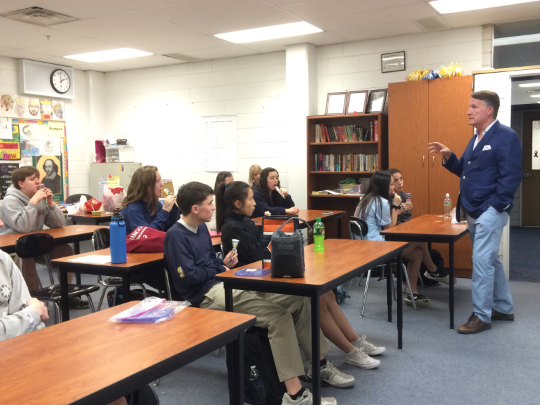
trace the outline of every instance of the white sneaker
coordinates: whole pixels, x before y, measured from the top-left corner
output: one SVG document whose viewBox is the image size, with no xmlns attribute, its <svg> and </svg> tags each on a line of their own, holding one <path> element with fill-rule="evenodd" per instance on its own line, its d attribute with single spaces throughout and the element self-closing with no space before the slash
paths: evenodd
<svg viewBox="0 0 540 405">
<path fill-rule="evenodd" d="M 367 355 L 362 348 L 355 347 L 355 348 L 352 354 L 346 354 L 345 359 L 346 363 L 351 364 L 364 369 L 372 369 L 380 365 L 380 361 L 372 358 Z"/>
<path fill-rule="evenodd" d="M 321 379 L 328 384 L 334 387 L 341 388 L 351 387 L 355 384 L 355 380 L 353 376 L 344 373 L 337 369 L 328 359 L 326 365 L 320 368 Z M 306 375 L 307 378 L 310 382 L 312 379 L 312 370 L 310 366 Z"/>
<path fill-rule="evenodd" d="M 364 353 L 370 356 L 378 355 L 384 352 L 385 352 L 385 347 L 378 347 L 374 345 L 368 341 L 366 335 L 362 335 L 361 338 L 360 342 L 359 342 L 354 345 L 358 348 L 362 348 L 364 352 Z"/>
<path fill-rule="evenodd" d="M 282 400 L 282 405 L 313 405 L 313 396 L 311 392 L 306 388 L 303 393 L 302 396 L 294 400 L 290 397 L 288 393 L 285 393 Z M 330 397 L 321 397 L 321 405 L 337 405 L 337 399 Z"/>
</svg>

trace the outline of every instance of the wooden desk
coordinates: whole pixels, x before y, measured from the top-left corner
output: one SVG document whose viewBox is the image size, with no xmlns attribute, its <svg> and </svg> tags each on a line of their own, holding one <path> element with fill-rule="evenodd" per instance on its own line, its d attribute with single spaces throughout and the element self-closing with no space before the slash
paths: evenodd
<svg viewBox="0 0 540 405">
<path fill-rule="evenodd" d="M 102 275 L 122 278 L 124 299 L 125 301 L 129 301 L 130 297 L 130 277 L 143 273 L 157 267 L 164 268 L 163 253 L 128 253 L 126 263 L 118 264 L 106 263 L 108 264 L 100 264 L 73 262 L 68 261 L 71 259 L 93 255 L 110 255 L 110 248 L 52 260 L 53 264 L 59 265 L 61 291 L 62 299 L 61 304 L 63 321 L 69 320 L 69 311 L 67 293 L 68 293 L 67 282 L 67 273 L 71 272 L 98 275 Z"/>
<path fill-rule="evenodd" d="M 311 297 L 312 356 L 313 386 L 314 404 L 320 404 L 320 371 L 319 364 L 320 348 L 319 325 L 319 297 L 332 289 L 382 263 L 386 263 L 389 269 L 391 259 L 397 256 L 399 267 L 401 269 L 402 251 L 407 245 L 406 243 L 394 242 L 366 241 L 327 239 L 325 243 L 325 252 L 314 252 L 313 245 L 305 246 L 305 278 L 271 278 L 269 273 L 266 277 L 242 277 L 234 275 L 238 270 L 244 268 L 260 268 L 260 261 L 216 275 L 216 279 L 224 283 L 226 306 L 227 311 L 233 311 L 232 289 L 246 290 L 304 296 Z M 398 349 L 402 349 L 402 300 L 398 294 L 397 309 Z M 390 290 L 392 279 L 387 277 L 387 300 L 390 323 L 391 315 L 392 298 Z M 401 289 L 402 275 L 398 270 L 398 293 Z"/>
<path fill-rule="evenodd" d="M 321 218 L 321 220 L 326 226 L 328 222 L 336 220 L 337 222 L 337 235 L 339 239 L 341 239 L 342 225 L 342 217 L 345 213 L 345 211 L 337 210 L 299 210 L 298 217 L 303 219 L 307 222 L 312 226 L 315 222 L 317 218 Z M 262 226 L 262 217 L 259 217 L 251 219 L 259 226 Z M 332 212 L 332 214 L 327 214 L 323 215 L 322 212 Z"/>
<path fill-rule="evenodd" d="M 457 241 L 468 233 L 468 228 L 467 224 L 458 224 L 452 225 L 450 219 L 444 219 L 443 216 L 428 214 L 412 219 L 409 221 L 382 231 L 381 233 L 387 241 L 428 242 L 431 250 L 431 243 L 449 243 L 449 301 L 450 323 L 450 329 L 454 329 L 454 245 Z"/>
<path fill-rule="evenodd" d="M 131 302 L 101 311 L 1 342 L 0 347 L 4 364 L 10 364 L 0 370 L 0 378 L 2 382 L 1 403 L 8 404 L 40 405 L 44 404 L 57 405 L 70 404 L 85 405 L 106 404 L 143 386 L 227 344 L 233 344 L 237 357 L 233 360 L 236 365 L 243 365 L 242 339 L 245 329 L 255 324 L 255 316 L 221 312 L 188 307 L 170 320 L 159 324 L 123 324 L 108 322 L 108 318 L 136 304 Z M 243 366 L 237 366 L 232 369 L 234 373 L 233 380 L 236 385 L 231 395 L 231 404 L 243 404 Z M 104 356 L 115 360 L 106 362 Z"/>
<path fill-rule="evenodd" d="M 80 223 L 92 223 L 96 225 L 103 223 L 110 223 L 113 214 L 108 214 L 102 211 L 102 215 L 98 217 L 95 217 L 90 214 L 85 213 L 83 214 L 68 214 L 68 217 L 72 219 L 73 224 Z"/>
<path fill-rule="evenodd" d="M 211 237 L 213 247 L 214 246 L 220 246 L 221 244 L 221 236 L 214 236 L 216 237 Z"/>
</svg>

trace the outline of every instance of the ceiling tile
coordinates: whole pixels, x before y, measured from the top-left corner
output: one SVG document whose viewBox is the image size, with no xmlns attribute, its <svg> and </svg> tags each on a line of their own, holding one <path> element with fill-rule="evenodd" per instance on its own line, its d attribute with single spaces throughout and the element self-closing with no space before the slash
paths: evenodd
<svg viewBox="0 0 540 405">
<path fill-rule="evenodd" d="M 116 68 L 125 69 L 133 69 L 150 67 L 159 66 L 178 64 L 182 63 L 182 62 L 173 58 L 170 58 L 159 55 L 148 56 L 112 61 L 104 62 L 100 64 L 92 64 L 95 65 L 101 65 L 108 66 Z"/>
<path fill-rule="evenodd" d="M 224 47 L 204 49 L 198 50 L 193 51 L 183 52 L 185 55 L 201 59 L 216 59 L 236 57 L 240 56 L 251 55 L 260 53 L 259 51 L 251 49 L 238 45 L 232 45 Z"/>
<path fill-rule="evenodd" d="M 540 17 L 540 8 L 538 2 L 533 3 L 519 4 L 510 6 L 466 12 L 449 14 L 444 15 L 444 19 L 456 27 L 475 26 L 486 24 L 507 22 L 534 19 Z"/>
<path fill-rule="evenodd" d="M 417 25 L 409 21 L 404 22 L 399 22 L 374 26 L 362 27 L 364 26 L 342 30 L 338 30 L 334 31 L 335 34 L 346 39 L 347 40 L 352 41 L 377 38 L 384 38 L 420 32 L 424 32 Z"/>
<path fill-rule="evenodd" d="M 60 57 L 68 55 L 114 49 L 118 48 L 118 45 L 108 43 L 88 38 L 74 41 L 62 42 L 60 43 L 27 48 L 24 50 Z"/>
<path fill-rule="evenodd" d="M 44 8 L 81 19 L 89 19 L 104 16 L 122 13 L 128 11 L 124 8 L 119 7 L 99 0 L 55 0 L 46 4 Z"/>
<path fill-rule="evenodd" d="M 317 1 L 319 0 L 266 0 L 268 4 L 269 3 L 277 7 L 281 7 L 288 6 L 296 4 L 299 4 L 312 2 L 312 3 Z"/>
<path fill-rule="evenodd" d="M 2 0 L 0 3 L 0 13 L 4 13 L 14 11 L 25 8 L 35 6 L 46 8 L 45 4 L 54 1 L 52 0 Z"/>
<path fill-rule="evenodd" d="M 273 52 L 285 50 L 285 46 L 303 43 L 309 43 L 318 46 L 327 45 L 346 42 L 344 39 L 330 32 L 322 32 L 313 34 L 306 35 L 272 40 L 262 41 L 242 44 L 243 46 L 263 52 Z"/>
<path fill-rule="evenodd" d="M 22 50 L 10 50 L 6 51 L 0 51 L 0 55 L 13 58 L 22 59 L 41 60 L 50 59 L 52 56 L 39 53 Z"/>
<path fill-rule="evenodd" d="M 12 20 L 0 17 L 0 34 L 4 34 L 8 33 L 19 32 L 27 30 L 36 29 L 37 26 Z"/>
<path fill-rule="evenodd" d="M 221 33 L 257 28 L 296 22 L 300 21 L 299 19 L 278 9 L 274 8 L 233 15 L 198 21 L 192 21 L 181 25 L 206 34 L 213 35 Z"/>
<path fill-rule="evenodd" d="M 162 7 L 148 9 L 139 11 L 142 13 L 160 19 L 178 24 L 193 21 L 222 17 L 230 15 L 271 8 L 272 6 L 260 0 L 198 0 L 190 2 Z"/>
<path fill-rule="evenodd" d="M 52 28 L 59 31 L 70 32 L 89 37 L 96 37 L 109 34 L 126 32 L 139 30 L 143 27 L 150 28 L 169 24 L 163 21 L 133 12 L 123 13 L 110 16 L 100 17 L 88 20 L 79 21 L 56 25 Z"/>
<path fill-rule="evenodd" d="M 0 45 L 18 49 L 26 48 L 34 46 L 44 45 L 73 40 L 82 39 L 84 38 L 74 34 L 56 31 L 48 28 L 35 28 L 33 29 L 15 33 L 5 34 L 0 36 Z"/>
<path fill-rule="evenodd" d="M 177 4 L 185 3 L 195 1 L 193 0 L 152 0 L 151 4 L 148 0 L 104 0 L 105 2 L 119 6 L 125 8 L 133 10 L 138 10 L 158 7 L 170 5 Z"/>
<path fill-rule="evenodd" d="M 193 37 L 203 36 L 203 34 L 175 25 L 169 24 L 169 25 L 157 27 L 149 29 L 143 29 L 138 31 L 112 34 L 97 37 L 96 39 L 125 46 L 136 48 L 138 46 L 151 44 L 172 45 L 177 41 L 180 40 Z"/>
<path fill-rule="evenodd" d="M 204 49 L 230 46 L 232 43 L 210 36 L 199 36 L 201 37 L 189 38 L 185 38 L 173 41 L 149 43 L 148 44 L 144 43 L 139 44 L 136 49 L 138 49 L 155 54 L 183 53 L 187 51 Z"/>
</svg>

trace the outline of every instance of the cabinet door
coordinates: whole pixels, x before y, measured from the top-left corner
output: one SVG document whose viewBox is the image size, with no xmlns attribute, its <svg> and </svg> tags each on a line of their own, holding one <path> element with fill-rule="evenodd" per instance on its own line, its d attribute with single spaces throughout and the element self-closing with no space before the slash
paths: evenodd
<svg viewBox="0 0 540 405">
<path fill-rule="evenodd" d="M 388 144 L 389 168 L 395 168 L 400 170 L 404 179 L 404 191 L 410 193 L 414 207 L 412 216 L 415 217 L 429 213 L 428 168 L 428 155 L 427 150 L 429 122 L 428 117 L 428 104 L 429 96 L 428 81 L 419 81 L 417 82 L 402 82 L 389 84 L 388 106 L 389 110 L 389 131 Z"/>
<path fill-rule="evenodd" d="M 429 80 L 429 141 L 442 143 L 454 151 L 459 159 L 473 135 L 473 129 L 468 123 L 468 118 L 466 114 L 472 89 L 473 77 L 469 76 Z M 429 159 L 429 205 L 431 214 L 443 215 L 443 204 L 446 193 L 449 193 L 454 208 L 457 202 L 459 190 L 459 178 L 442 167 L 442 158 L 438 155 L 431 155 Z M 465 269 L 464 272 L 456 270 L 456 274 L 470 277 L 472 268 L 472 245 L 470 239 L 467 235 L 455 245 L 455 269 Z M 440 251 L 445 259 L 445 265 L 448 266 L 448 245 L 438 245 L 433 247 Z"/>
</svg>

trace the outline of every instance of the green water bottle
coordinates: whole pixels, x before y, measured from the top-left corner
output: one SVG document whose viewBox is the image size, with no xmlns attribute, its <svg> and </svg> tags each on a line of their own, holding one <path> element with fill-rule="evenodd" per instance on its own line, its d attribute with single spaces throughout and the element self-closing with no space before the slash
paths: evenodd
<svg viewBox="0 0 540 405">
<path fill-rule="evenodd" d="M 315 223 L 313 227 L 314 243 L 314 251 L 317 252 L 324 252 L 325 248 L 324 246 L 325 230 L 324 224 L 322 223 L 321 218 L 317 218 Z"/>
</svg>

